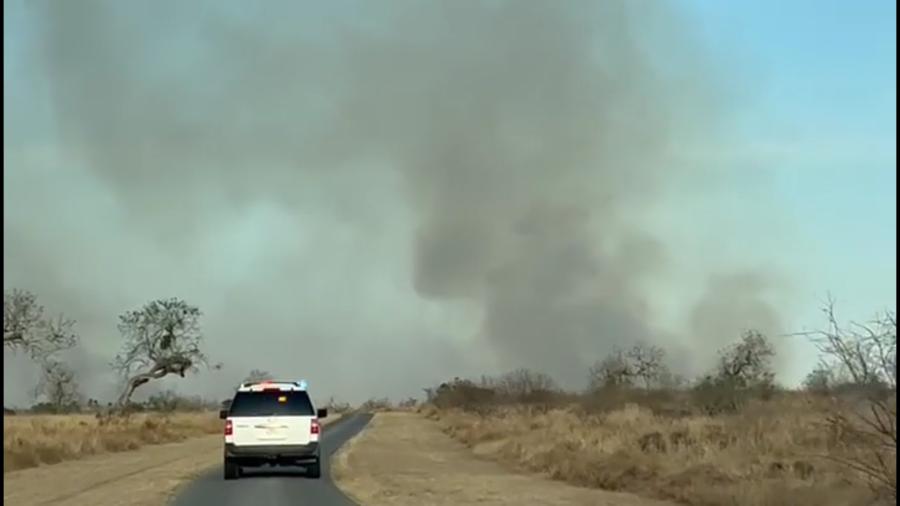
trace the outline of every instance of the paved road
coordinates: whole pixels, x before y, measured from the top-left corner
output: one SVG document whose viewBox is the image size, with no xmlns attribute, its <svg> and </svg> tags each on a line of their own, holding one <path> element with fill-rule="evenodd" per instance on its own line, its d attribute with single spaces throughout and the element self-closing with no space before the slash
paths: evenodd
<svg viewBox="0 0 900 506">
<path fill-rule="evenodd" d="M 302 468 L 269 468 L 247 469 L 241 479 L 225 481 L 221 465 L 203 475 L 186 487 L 175 499 L 174 506 L 283 505 L 310 506 L 355 506 L 354 502 L 342 494 L 332 482 L 329 470 L 329 456 L 361 430 L 372 417 L 368 414 L 351 415 L 323 428 L 321 441 L 322 457 L 322 475 L 320 479 L 305 478 Z"/>
</svg>

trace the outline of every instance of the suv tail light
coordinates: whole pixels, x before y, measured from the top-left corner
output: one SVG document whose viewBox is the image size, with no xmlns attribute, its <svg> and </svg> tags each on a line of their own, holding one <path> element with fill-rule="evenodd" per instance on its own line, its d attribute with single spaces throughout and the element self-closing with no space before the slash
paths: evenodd
<svg viewBox="0 0 900 506">
<path fill-rule="evenodd" d="M 224 434 L 225 436 L 229 436 L 233 434 L 233 424 L 231 419 L 226 419 L 225 424 L 224 430 Z"/>
<path fill-rule="evenodd" d="M 310 429 L 310 433 L 315 435 L 320 433 L 320 425 L 318 420 L 314 418 L 311 422 Z"/>
</svg>

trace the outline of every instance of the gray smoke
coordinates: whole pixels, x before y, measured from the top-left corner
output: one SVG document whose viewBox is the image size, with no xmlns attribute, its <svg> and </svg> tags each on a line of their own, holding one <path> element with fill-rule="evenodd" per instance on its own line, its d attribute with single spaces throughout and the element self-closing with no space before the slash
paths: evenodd
<svg viewBox="0 0 900 506">
<path fill-rule="evenodd" d="M 661 303 L 646 285 L 667 276 L 670 248 L 643 218 L 673 185 L 689 186 L 717 176 L 673 156 L 680 143 L 710 137 L 722 123 L 726 102 L 717 90 L 717 73 L 690 40 L 691 24 L 662 1 L 377 2 L 321 4 L 298 2 L 35 2 L 34 72 L 47 84 L 66 178 L 83 166 L 92 189 L 59 188 L 51 209 L 4 223 L 4 273 L 81 321 L 90 363 L 115 352 L 114 316 L 154 297 L 182 296 L 205 309 L 211 354 L 226 363 L 226 372 L 199 380 L 201 388 L 222 393 L 216 382 L 237 380 L 253 367 L 312 376 L 341 396 L 359 399 L 372 395 L 415 395 L 421 386 L 444 377 L 523 366 L 544 370 L 570 386 L 582 386 L 588 365 L 612 348 L 639 341 L 661 342 L 682 358 L 695 347 L 734 340 L 744 324 L 778 328 L 777 315 L 749 284 L 712 281 L 711 291 L 695 309 L 689 336 L 656 323 L 654 307 Z M 743 319 L 718 324 L 732 314 Z"/>
</svg>

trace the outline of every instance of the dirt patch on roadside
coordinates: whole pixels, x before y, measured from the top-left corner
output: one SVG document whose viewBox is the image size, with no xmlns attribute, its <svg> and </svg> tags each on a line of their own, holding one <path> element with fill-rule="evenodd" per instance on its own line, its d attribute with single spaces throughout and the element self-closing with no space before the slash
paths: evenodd
<svg viewBox="0 0 900 506">
<path fill-rule="evenodd" d="M 360 434 L 341 449 L 332 461 L 332 475 L 339 488 L 364 506 L 418 506 L 425 504 L 436 506 L 470 504 L 489 506 L 529 504 L 539 506 L 663 506 L 672 504 L 627 494 L 581 488 L 535 475 L 513 473 L 498 464 L 478 457 L 460 443 L 454 441 L 440 430 L 438 424 L 413 413 L 379 413 Z"/>
</svg>

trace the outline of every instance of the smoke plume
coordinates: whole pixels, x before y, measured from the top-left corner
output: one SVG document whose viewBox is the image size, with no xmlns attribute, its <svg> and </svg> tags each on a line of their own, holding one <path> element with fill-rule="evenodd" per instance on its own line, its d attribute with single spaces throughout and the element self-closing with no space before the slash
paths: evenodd
<svg viewBox="0 0 900 506">
<path fill-rule="evenodd" d="M 745 325 L 778 329 L 778 317 L 749 275 L 708 272 L 682 299 L 667 300 L 656 290 L 679 265 L 669 235 L 651 224 L 665 197 L 680 188 L 710 186 L 722 173 L 678 156 L 680 146 L 711 142 L 726 118 L 727 100 L 717 87 L 719 71 L 693 43 L 691 21 L 664 2 L 518 1 L 470 2 L 264 2 L 29 2 L 34 25 L 31 73 L 46 87 L 55 142 L 50 154 L 5 153 L 18 172 L 6 197 L 31 209 L 4 221 L 4 271 L 9 282 L 36 291 L 53 309 L 78 317 L 88 352 L 79 363 L 99 370 L 116 350 L 115 315 L 155 297 L 181 296 L 204 309 L 210 354 L 227 368 L 197 379 L 197 387 L 219 395 L 252 368 L 308 377 L 337 395 L 358 400 L 373 395 L 416 395 L 421 387 L 446 377 L 524 366 L 547 372 L 569 387 L 583 386 L 588 365 L 614 347 L 641 341 L 663 344 L 678 358 L 734 340 Z M 684 326 L 664 324 L 658 315 L 664 305 L 683 312 Z M 45 166 L 49 183 L 38 183 L 34 165 Z"/>
</svg>

